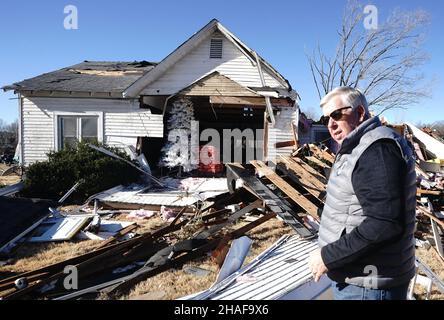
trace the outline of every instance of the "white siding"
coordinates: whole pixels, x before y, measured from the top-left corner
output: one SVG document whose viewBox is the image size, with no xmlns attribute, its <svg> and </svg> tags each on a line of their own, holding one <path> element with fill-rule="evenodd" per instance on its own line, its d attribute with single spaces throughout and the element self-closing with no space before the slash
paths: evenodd
<svg viewBox="0 0 444 320">
<path fill-rule="evenodd" d="M 291 123 L 293 119 L 293 114 L 296 109 L 294 108 L 281 108 L 280 112 L 275 117 L 275 123 L 274 127 L 269 127 L 268 136 L 268 160 L 276 161 L 276 157 L 279 155 L 290 155 L 294 147 L 293 146 L 276 149 L 274 143 L 287 141 L 294 140 L 293 130 L 291 126 Z"/>
<path fill-rule="evenodd" d="M 163 137 L 163 122 L 162 115 L 154 115 L 148 110 L 140 109 L 137 100 L 94 99 L 70 98 L 50 98 L 32 97 L 23 99 L 23 156 L 24 164 L 28 165 L 33 162 L 46 160 L 46 153 L 55 150 L 56 141 L 55 130 L 55 116 L 63 113 L 82 114 L 86 115 L 90 112 L 103 113 L 103 139 L 106 144 L 109 140 L 113 145 L 117 141 L 121 141 L 134 140 L 136 136 Z"/>
<path fill-rule="evenodd" d="M 223 37 L 223 54 L 222 59 L 209 59 L 211 35 L 177 63 L 166 71 L 163 75 L 145 88 L 141 93 L 147 95 L 167 95 L 172 94 L 188 86 L 204 76 L 217 71 L 231 79 L 246 87 L 262 87 L 262 85 L 257 67 L 234 45 L 227 39 Z M 262 68 L 265 80 L 267 86 L 274 87 L 283 87 L 279 82 Z"/>
<path fill-rule="evenodd" d="M 105 137 L 113 136 L 136 137 L 163 137 L 163 115 L 152 115 L 150 111 L 137 111 L 127 112 L 121 111 L 123 112 L 105 112 Z"/>
</svg>

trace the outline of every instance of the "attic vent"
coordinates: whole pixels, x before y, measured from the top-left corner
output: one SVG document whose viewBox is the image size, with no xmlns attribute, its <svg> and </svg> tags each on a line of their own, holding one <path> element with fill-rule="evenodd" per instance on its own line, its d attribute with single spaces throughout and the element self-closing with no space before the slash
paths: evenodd
<svg viewBox="0 0 444 320">
<path fill-rule="evenodd" d="M 218 58 L 218 59 L 222 58 L 223 40 L 224 39 L 217 38 L 213 38 L 211 39 L 210 48 L 210 58 Z"/>
</svg>

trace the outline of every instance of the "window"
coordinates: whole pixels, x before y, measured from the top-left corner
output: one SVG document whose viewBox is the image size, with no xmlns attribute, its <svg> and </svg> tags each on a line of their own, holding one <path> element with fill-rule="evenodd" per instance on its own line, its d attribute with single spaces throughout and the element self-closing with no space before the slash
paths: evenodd
<svg viewBox="0 0 444 320">
<path fill-rule="evenodd" d="M 59 149 L 62 149 L 66 147 L 73 147 L 79 141 L 84 141 L 91 142 L 99 140 L 98 133 L 98 116 L 59 116 Z"/>
<path fill-rule="evenodd" d="M 222 58 L 223 40 L 224 39 L 218 38 L 212 38 L 210 44 L 210 58 L 218 58 L 218 59 Z"/>
</svg>

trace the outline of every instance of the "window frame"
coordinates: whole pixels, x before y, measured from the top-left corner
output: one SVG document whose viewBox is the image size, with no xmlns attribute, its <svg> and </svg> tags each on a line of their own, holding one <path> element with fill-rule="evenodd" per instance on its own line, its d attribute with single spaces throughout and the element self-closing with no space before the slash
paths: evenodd
<svg viewBox="0 0 444 320">
<path fill-rule="evenodd" d="M 97 117 L 97 138 L 98 142 L 103 142 L 103 134 L 104 130 L 103 119 L 103 112 L 54 112 L 53 116 L 54 122 L 54 151 L 59 151 L 63 148 L 61 147 L 62 141 L 61 122 L 61 118 L 66 117 L 76 117 L 76 132 L 77 138 L 81 132 L 81 118 L 92 117 Z"/>
</svg>

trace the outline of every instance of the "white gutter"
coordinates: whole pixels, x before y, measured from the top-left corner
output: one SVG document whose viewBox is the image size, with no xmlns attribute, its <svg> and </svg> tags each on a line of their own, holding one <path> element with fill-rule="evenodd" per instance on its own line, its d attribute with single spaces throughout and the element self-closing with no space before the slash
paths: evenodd
<svg viewBox="0 0 444 320">
<path fill-rule="evenodd" d="M 166 109 L 168 101 L 177 94 L 177 92 L 173 94 L 172 94 L 166 98 L 164 103 L 162 116 L 165 116 Z"/>
<path fill-rule="evenodd" d="M 19 156 L 19 164 L 24 167 L 24 153 L 23 138 L 22 133 L 23 135 L 23 109 L 22 111 L 23 106 L 23 102 L 22 97 L 20 91 L 18 94 L 19 123 L 18 124 L 18 136 Z"/>
<path fill-rule="evenodd" d="M 265 95 L 266 109 L 270 119 L 270 123 L 274 126 L 275 122 L 275 120 L 271 103 L 270 97 L 267 95 L 266 97 Z M 267 87 L 266 86 L 263 74 L 261 67 L 261 64 L 257 54 L 254 50 L 253 52 L 257 63 L 257 66 L 259 74 L 261 81 L 263 87 Z"/>
</svg>

